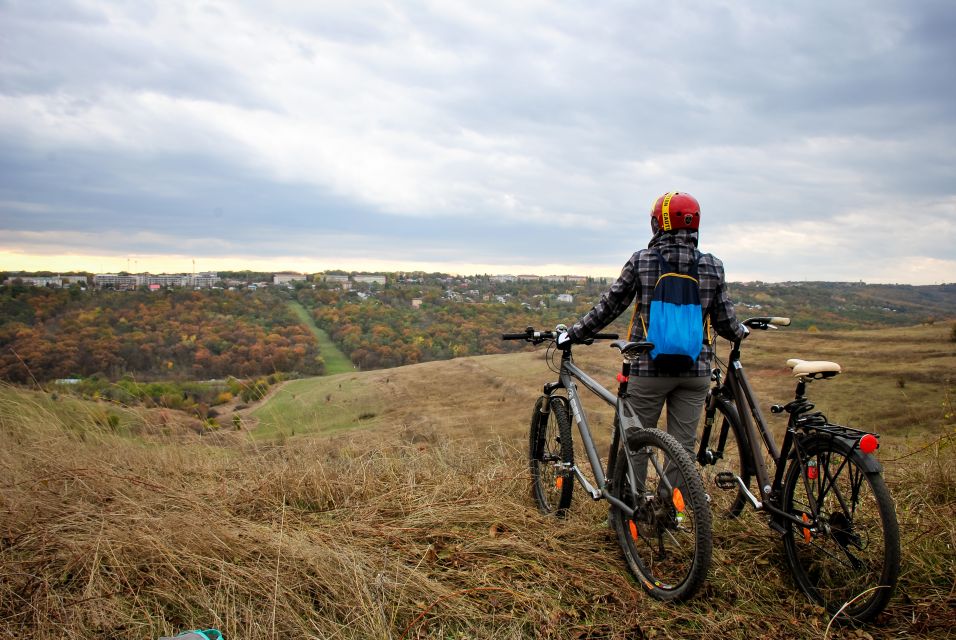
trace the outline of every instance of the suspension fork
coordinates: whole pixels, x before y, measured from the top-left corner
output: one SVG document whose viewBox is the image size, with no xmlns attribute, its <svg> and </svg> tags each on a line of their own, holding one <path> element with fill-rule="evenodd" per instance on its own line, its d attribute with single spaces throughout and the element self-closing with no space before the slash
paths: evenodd
<svg viewBox="0 0 956 640">
<path fill-rule="evenodd" d="M 718 386 L 709 388 L 705 401 L 704 428 L 700 438 L 697 460 L 698 464 L 702 466 L 715 463 L 717 458 L 708 451 L 711 434 L 716 414 L 717 406 L 716 393 L 719 389 L 719 379 L 717 382 Z M 717 453 L 722 453 L 722 446 L 720 446 Z"/>
</svg>

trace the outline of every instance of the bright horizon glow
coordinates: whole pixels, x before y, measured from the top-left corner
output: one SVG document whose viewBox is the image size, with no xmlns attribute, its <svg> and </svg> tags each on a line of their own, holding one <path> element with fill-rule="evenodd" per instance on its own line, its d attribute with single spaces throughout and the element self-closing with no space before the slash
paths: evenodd
<svg viewBox="0 0 956 640">
<path fill-rule="evenodd" d="M 553 263 L 530 265 L 452 262 L 408 262 L 371 259 L 333 259 L 323 260 L 312 257 L 293 256 L 278 258 L 232 257 L 192 257 L 180 255 L 145 255 L 129 256 L 68 254 L 62 255 L 25 254 L 0 250 L 0 270 L 32 272 L 42 271 L 61 272 L 81 271 L 95 273 L 114 273 L 123 271 L 131 273 L 173 274 L 186 273 L 198 272 L 240 271 L 318 273 L 333 270 L 352 272 L 386 273 L 405 272 L 442 273 L 461 276 L 480 275 L 572 275 L 615 280 L 620 271 L 620 266 L 567 263 Z M 912 271 L 899 273 L 903 278 L 895 280 L 876 275 L 860 278 L 860 283 L 879 284 L 938 285 L 956 281 L 942 279 L 942 275 L 956 273 L 945 260 L 921 265 Z M 727 269 L 727 282 L 782 282 L 821 281 L 811 278 L 796 280 L 770 280 L 757 274 Z"/>
</svg>

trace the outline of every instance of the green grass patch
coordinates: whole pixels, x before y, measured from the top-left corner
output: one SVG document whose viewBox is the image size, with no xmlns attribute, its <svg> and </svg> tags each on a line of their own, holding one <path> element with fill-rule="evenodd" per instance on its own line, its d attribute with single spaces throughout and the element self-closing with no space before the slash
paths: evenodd
<svg viewBox="0 0 956 640">
<path fill-rule="evenodd" d="M 377 387 L 369 373 L 354 373 L 308 378 L 288 382 L 263 405 L 255 410 L 252 415 L 259 420 L 259 424 L 252 434 L 256 439 L 270 439 L 316 433 L 327 433 L 361 427 L 365 428 L 376 425 L 383 409 L 384 403 Z"/>
<path fill-rule="evenodd" d="M 331 340 L 328 334 L 316 325 L 309 312 L 298 301 L 290 301 L 289 308 L 303 324 L 311 331 L 318 341 L 321 355 L 325 364 L 325 375 L 332 375 L 355 371 L 355 367 L 350 360 Z"/>
</svg>

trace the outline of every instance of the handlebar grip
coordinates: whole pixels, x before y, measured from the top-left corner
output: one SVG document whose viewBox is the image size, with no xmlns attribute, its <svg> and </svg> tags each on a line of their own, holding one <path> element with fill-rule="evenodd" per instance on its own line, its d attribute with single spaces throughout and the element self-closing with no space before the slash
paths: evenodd
<svg viewBox="0 0 956 640">
<path fill-rule="evenodd" d="M 791 319 L 788 317 L 771 317 L 769 320 L 770 324 L 782 326 L 789 326 L 791 323 Z"/>
<path fill-rule="evenodd" d="M 502 335 L 501 340 L 520 340 L 527 339 L 531 337 L 531 335 L 527 333 L 507 333 Z"/>
<path fill-rule="evenodd" d="M 619 338 L 619 335 L 615 333 L 600 333 L 594 335 L 592 339 L 607 340 L 615 340 Z"/>
</svg>

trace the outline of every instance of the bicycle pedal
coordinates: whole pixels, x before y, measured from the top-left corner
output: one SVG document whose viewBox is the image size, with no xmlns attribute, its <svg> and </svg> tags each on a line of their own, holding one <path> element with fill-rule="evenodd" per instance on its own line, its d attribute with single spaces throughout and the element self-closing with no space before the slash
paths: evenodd
<svg viewBox="0 0 956 640">
<path fill-rule="evenodd" d="M 715 477 L 714 482 L 717 487 L 723 490 L 731 490 L 738 487 L 736 477 L 731 471 L 721 471 Z"/>
</svg>

